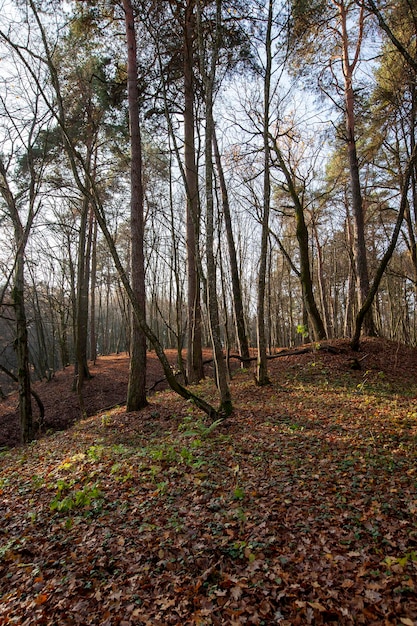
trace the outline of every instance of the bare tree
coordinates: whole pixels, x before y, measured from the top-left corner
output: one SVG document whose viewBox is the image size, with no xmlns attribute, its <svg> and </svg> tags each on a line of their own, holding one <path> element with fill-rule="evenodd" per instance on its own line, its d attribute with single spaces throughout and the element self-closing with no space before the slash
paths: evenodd
<svg viewBox="0 0 417 626">
<path fill-rule="evenodd" d="M 233 232 L 228 190 L 217 140 L 215 129 L 213 131 L 213 145 L 215 158 L 218 174 L 221 193 L 223 214 L 225 225 L 229 256 L 233 298 L 234 315 L 239 348 L 239 353 L 242 359 L 242 365 L 248 364 L 250 358 L 248 338 L 246 333 L 243 302 L 241 284 L 235 242 Z"/>
</svg>

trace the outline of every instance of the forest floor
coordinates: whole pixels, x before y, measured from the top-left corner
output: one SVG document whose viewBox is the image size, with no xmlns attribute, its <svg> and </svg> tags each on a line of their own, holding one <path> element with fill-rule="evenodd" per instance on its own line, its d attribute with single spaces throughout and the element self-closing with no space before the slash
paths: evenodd
<svg viewBox="0 0 417 626">
<path fill-rule="evenodd" d="M 0 404 L 2 451 L 0 455 L 0 625 L 165 626 L 254 624 L 287 626 L 313 624 L 417 626 L 417 350 L 377 339 L 363 341 L 361 353 L 353 355 L 346 341 L 331 342 L 334 351 L 318 350 L 269 360 L 271 385 L 261 388 L 254 386 L 253 371 L 236 369 L 231 383 L 234 405 L 233 416 L 211 426 L 197 408 L 165 389 L 150 396 L 150 406 L 141 412 L 127 414 L 123 406 L 127 381 L 127 359 L 123 356 L 100 358 L 93 370 L 94 378 L 86 383 L 85 400 L 90 417 L 78 421 L 77 400 L 71 389 L 71 369 L 57 373 L 52 381 L 35 386 L 45 405 L 47 432 L 31 445 L 10 447 L 16 440 L 16 398 L 10 397 Z M 216 391 L 209 377 L 193 390 L 215 403 Z M 149 387 L 163 377 L 150 354 Z M 351 369 L 354 357 L 361 369 Z"/>
</svg>

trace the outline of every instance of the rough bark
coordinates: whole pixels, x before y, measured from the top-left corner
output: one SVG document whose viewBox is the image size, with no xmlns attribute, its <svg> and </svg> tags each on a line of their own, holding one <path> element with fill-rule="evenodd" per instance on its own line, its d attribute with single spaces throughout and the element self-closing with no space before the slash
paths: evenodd
<svg viewBox="0 0 417 626">
<path fill-rule="evenodd" d="M 141 316 L 146 319 L 145 267 L 144 262 L 144 195 L 142 177 L 142 151 L 139 112 L 139 97 L 137 67 L 136 36 L 133 9 L 131 0 L 123 0 L 128 57 L 127 64 L 128 99 L 131 155 L 130 168 L 131 194 L 131 212 L 130 216 L 131 236 L 131 284 L 141 311 Z M 128 391 L 127 396 L 127 411 L 137 411 L 147 405 L 146 392 L 146 337 L 136 316 L 132 316 L 131 352 Z"/>
<path fill-rule="evenodd" d="M 201 66 L 203 70 L 205 94 L 205 184 L 206 200 L 206 251 L 207 273 L 207 292 L 210 332 L 212 341 L 217 385 L 220 393 L 220 412 L 224 415 L 230 415 L 232 411 L 232 403 L 225 359 L 222 348 L 221 339 L 217 293 L 217 287 L 216 266 L 214 252 L 214 208 L 213 185 L 213 136 L 214 132 L 213 109 L 213 98 L 215 74 L 219 48 L 218 31 L 220 26 L 221 2 L 217 0 L 216 5 L 216 34 L 209 68 L 204 67 L 201 42 L 200 46 Z"/>
<path fill-rule="evenodd" d="M 200 280 L 198 271 L 197 250 L 199 235 L 200 212 L 197 171 L 195 152 L 194 120 L 194 59 L 193 48 L 195 28 L 195 0 L 186 0 L 184 26 L 184 170 L 186 186 L 186 239 L 187 261 L 187 381 L 194 384 L 204 377 L 202 353 L 202 342 Z"/>
<path fill-rule="evenodd" d="M 34 437 L 34 429 L 31 398 L 31 387 L 29 363 L 29 355 L 27 325 L 24 296 L 24 264 L 23 255 L 19 255 L 16 263 L 15 278 L 12 294 L 14 306 L 16 326 L 16 338 L 17 376 L 19 383 L 19 407 L 22 443 L 30 442 Z"/>
<path fill-rule="evenodd" d="M 358 305 L 359 310 L 368 296 L 370 282 L 369 278 L 365 236 L 365 223 L 356 143 L 355 130 L 355 117 L 354 104 L 355 100 L 353 86 L 353 74 L 358 62 L 362 42 L 364 15 L 364 11 L 362 6 L 359 18 L 359 32 L 354 57 L 351 63 L 349 53 L 348 16 L 348 10 L 343 0 L 339 2 L 335 1 L 339 11 L 342 42 L 342 62 L 344 81 L 346 140 L 350 179 L 352 208 L 354 220 L 354 250 L 355 270 L 357 283 Z M 375 335 L 375 328 L 371 309 L 368 310 L 364 320 L 364 329 L 366 334 Z"/>
</svg>

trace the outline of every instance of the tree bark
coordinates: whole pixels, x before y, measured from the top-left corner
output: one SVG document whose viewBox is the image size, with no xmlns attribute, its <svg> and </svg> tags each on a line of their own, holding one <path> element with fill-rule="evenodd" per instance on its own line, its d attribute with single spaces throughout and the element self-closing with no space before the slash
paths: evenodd
<svg viewBox="0 0 417 626">
<path fill-rule="evenodd" d="M 358 350 L 362 325 L 366 315 L 372 305 L 374 299 L 378 289 L 382 277 L 394 251 L 400 231 L 408 201 L 407 195 L 412 174 L 417 158 L 417 147 L 415 147 L 410 158 L 405 172 L 403 186 L 402 186 L 400 206 L 395 226 L 390 243 L 380 263 L 371 287 L 369 291 L 366 299 L 356 316 L 354 333 L 351 342 L 351 346 L 353 350 Z"/>
<path fill-rule="evenodd" d="M 95 219 L 94 213 L 92 210 L 90 219 L 92 220 L 93 232 L 92 242 L 91 265 L 90 290 L 90 358 L 95 364 L 97 357 L 97 344 L 96 321 L 96 295 L 97 273 L 97 222 Z"/>
<path fill-rule="evenodd" d="M 248 339 L 245 326 L 244 312 L 242 295 L 236 250 L 233 233 L 229 201 L 228 192 L 223 168 L 219 151 L 215 129 L 213 131 L 213 145 L 220 185 L 223 213 L 227 237 L 233 296 L 234 313 L 239 349 L 239 353 L 242 358 L 242 365 L 246 368 L 246 361 L 250 359 Z"/>
<path fill-rule="evenodd" d="M 212 341 L 217 385 L 220 393 L 220 411 L 222 415 L 230 415 L 232 411 L 232 401 L 228 381 L 226 364 L 221 343 L 217 290 L 216 267 L 214 253 L 214 209 L 213 186 L 213 136 L 214 132 L 213 109 L 213 97 L 216 65 L 218 57 L 219 45 L 218 39 L 221 15 L 221 0 L 216 1 L 216 32 L 209 70 L 204 66 L 202 45 L 200 41 L 200 53 L 205 92 L 205 115 L 206 119 L 205 132 L 205 181 L 206 203 L 206 239 L 207 289 L 210 333 Z"/>
<path fill-rule="evenodd" d="M 26 245 L 34 215 L 32 203 L 29 209 L 29 213 L 26 226 L 22 224 L 15 198 L 8 184 L 6 170 L 0 158 L 0 192 L 8 208 L 14 231 L 15 256 L 14 271 L 14 283 L 12 291 L 12 297 L 14 308 L 16 334 L 15 345 L 17 361 L 17 375 L 19 390 L 19 411 L 22 443 L 27 443 L 34 439 L 34 429 L 31 396 L 31 384 L 29 362 L 29 354 L 24 289 L 25 285 L 24 274 L 24 257 Z"/>
<path fill-rule="evenodd" d="M 310 268 L 309 247 L 309 236 L 304 214 L 304 210 L 295 186 L 292 174 L 284 160 L 278 145 L 275 140 L 274 145 L 274 151 L 277 157 L 279 166 L 285 177 L 290 195 L 294 204 L 296 223 L 296 235 L 298 243 L 300 256 L 300 274 L 299 274 L 302 290 L 303 302 L 308 315 L 308 320 L 311 324 L 315 341 L 319 341 L 326 338 L 326 332 L 323 321 L 314 298 L 312 277 Z"/>
<path fill-rule="evenodd" d="M 262 226 L 257 295 L 257 346 L 258 354 L 256 378 L 257 384 L 261 386 L 269 384 L 267 361 L 267 347 L 265 325 L 265 303 L 266 275 L 269 228 L 270 200 L 271 196 L 270 167 L 269 127 L 270 109 L 270 97 L 272 62 L 272 34 L 273 0 L 269 0 L 268 9 L 268 16 L 265 43 L 266 64 L 264 78 L 264 95 L 263 128 L 264 171 L 263 190 L 263 205 Z"/>
<path fill-rule="evenodd" d="M 125 15 L 126 39 L 128 52 L 127 71 L 131 158 L 130 166 L 131 190 L 131 279 L 132 289 L 135 294 L 142 318 L 146 320 L 145 269 L 144 262 L 144 195 L 142 177 L 142 151 L 139 112 L 139 97 L 137 68 L 136 35 L 133 10 L 131 0 L 123 0 Z M 132 329 L 130 367 L 127 400 L 127 412 L 139 410 L 147 405 L 146 392 L 146 337 L 136 316 L 132 316 Z"/>
<path fill-rule="evenodd" d="M 24 265 L 23 252 L 19 252 L 16 263 L 14 287 L 13 288 L 13 299 L 16 324 L 16 342 L 17 368 L 17 376 L 19 383 L 19 408 L 22 443 L 29 443 L 34 437 L 34 429 L 31 398 L 31 386 L 30 375 L 27 324 L 24 297 Z"/>
<path fill-rule="evenodd" d="M 78 248 L 76 294 L 75 350 L 75 362 L 73 390 L 77 391 L 81 413 L 84 414 L 84 405 L 82 393 L 83 384 L 85 380 L 90 378 L 90 372 L 88 366 L 87 350 L 88 340 L 89 283 L 90 269 L 90 252 L 91 248 L 90 241 L 89 216 L 91 208 L 88 197 L 83 197 L 81 207 Z M 91 172 L 92 150 L 93 140 L 91 134 L 87 139 L 87 149 L 86 164 L 87 168 L 86 179 L 86 185 Z"/>
<path fill-rule="evenodd" d="M 189 383 L 195 383 L 204 378 L 202 351 L 202 339 L 200 282 L 197 259 L 197 250 L 200 228 L 200 213 L 197 170 L 195 154 L 194 117 L 194 57 L 193 50 L 195 27 L 195 0 L 186 0 L 184 27 L 184 168 L 186 187 L 186 239 L 187 261 L 187 378 Z"/>
<path fill-rule="evenodd" d="M 357 286 L 358 308 L 361 308 L 369 293 L 369 277 L 366 250 L 364 214 L 355 133 L 355 121 L 353 79 L 353 74 L 358 61 L 362 42 L 364 15 L 363 5 L 361 8 L 359 20 L 359 31 L 354 58 L 351 63 L 349 53 L 348 18 L 348 10 L 345 5 L 345 0 L 335 1 L 339 11 L 342 42 L 342 62 L 344 81 L 346 140 L 350 178 L 352 207 L 354 219 L 354 255 Z M 375 335 L 375 327 L 371 309 L 368 310 L 364 320 L 364 330 L 367 335 Z"/>
</svg>

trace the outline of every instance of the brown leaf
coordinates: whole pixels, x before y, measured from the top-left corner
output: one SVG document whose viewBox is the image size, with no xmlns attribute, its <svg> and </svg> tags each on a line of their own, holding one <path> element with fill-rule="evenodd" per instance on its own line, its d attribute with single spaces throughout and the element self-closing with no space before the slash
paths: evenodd
<svg viewBox="0 0 417 626">
<path fill-rule="evenodd" d="M 320 611 L 320 612 L 324 612 L 328 609 L 318 602 L 308 602 L 308 603 L 311 607 Z"/>
<path fill-rule="evenodd" d="M 365 597 L 373 603 L 375 604 L 381 601 L 382 600 L 382 596 L 378 593 L 375 591 L 371 589 L 366 589 L 365 592 Z"/>
<path fill-rule="evenodd" d="M 40 594 L 36 597 L 35 602 L 37 605 L 41 605 L 45 603 L 48 599 L 48 595 L 46 594 Z"/>
<path fill-rule="evenodd" d="M 241 597 L 242 593 L 242 588 L 238 586 L 236 586 L 230 589 L 230 593 L 233 599 L 236 601 Z"/>
</svg>

